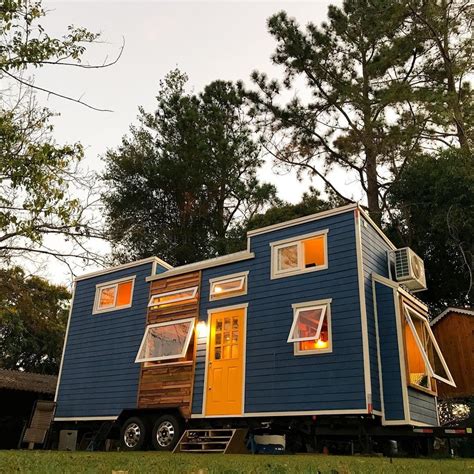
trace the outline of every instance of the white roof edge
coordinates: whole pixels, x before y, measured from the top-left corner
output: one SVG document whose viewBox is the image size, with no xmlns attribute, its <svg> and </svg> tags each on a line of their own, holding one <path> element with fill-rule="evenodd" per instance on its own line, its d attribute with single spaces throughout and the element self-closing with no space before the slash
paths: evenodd
<svg viewBox="0 0 474 474">
<path fill-rule="evenodd" d="M 172 266 L 157 257 L 150 257 L 143 259 L 111 267 L 106 268 L 92 272 L 81 275 L 73 279 L 75 282 L 115 272 L 121 270 L 134 267 L 145 264 L 150 263 L 158 264 L 164 267 L 168 270 L 173 268 Z"/>
<path fill-rule="evenodd" d="M 340 207 L 297 218 L 287 221 L 252 230 L 247 232 L 247 237 L 251 237 L 276 230 L 282 229 L 293 226 L 321 219 L 327 217 L 347 212 L 356 209 L 360 206 L 356 203 L 353 203 Z"/>
<path fill-rule="evenodd" d="M 254 258 L 255 254 L 246 250 L 202 261 L 184 265 L 177 267 L 165 272 L 147 277 L 145 281 L 152 281 L 177 275 L 190 272 L 235 262 Z"/>
<path fill-rule="evenodd" d="M 474 316 L 474 309 L 463 308 L 453 307 L 448 307 L 441 313 L 430 322 L 430 325 L 433 326 L 448 314 L 452 312 L 455 313 L 470 315 Z"/>
</svg>

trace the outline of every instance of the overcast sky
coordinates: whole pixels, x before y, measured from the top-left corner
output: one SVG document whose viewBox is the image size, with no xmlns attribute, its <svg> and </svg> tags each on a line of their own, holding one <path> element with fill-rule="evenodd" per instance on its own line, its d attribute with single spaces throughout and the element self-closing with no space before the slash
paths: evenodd
<svg viewBox="0 0 474 474">
<path fill-rule="evenodd" d="M 100 172 L 102 166 L 100 158 L 106 149 L 118 145 L 122 136 L 136 119 L 138 106 L 143 105 L 146 109 L 153 110 L 158 83 L 171 69 L 178 67 L 189 75 L 191 87 L 198 93 L 208 83 L 216 79 L 249 81 L 249 74 L 256 69 L 278 78 L 282 71 L 271 64 L 270 58 L 275 46 L 274 39 L 267 33 L 266 19 L 278 10 L 285 10 L 302 24 L 310 22 L 319 23 L 325 19 L 328 4 L 341 2 L 320 0 L 306 1 L 218 1 L 198 2 L 170 1 L 126 2 L 54 1 L 42 0 L 49 12 L 42 22 L 51 35 L 61 35 L 70 24 L 101 32 L 104 43 L 90 48 L 87 57 L 90 62 L 102 62 L 107 55 L 110 59 L 117 54 L 124 38 L 125 48 L 122 56 L 117 64 L 107 69 L 89 70 L 61 67 L 49 67 L 35 72 L 35 82 L 39 85 L 73 97 L 79 97 L 97 107 L 111 109 L 112 113 L 96 112 L 76 104 L 52 97 L 39 96 L 50 108 L 61 114 L 54 121 L 57 142 L 81 142 L 86 150 L 85 165 Z M 260 173 L 261 178 L 276 183 L 281 198 L 293 202 L 297 201 L 310 182 L 299 183 L 294 176 L 276 176 L 269 162 Z M 44 275 L 56 281 L 68 281 L 68 272 L 53 264 L 43 269 Z M 350 180 L 340 173 L 337 178 L 342 186 L 350 186 Z"/>
</svg>

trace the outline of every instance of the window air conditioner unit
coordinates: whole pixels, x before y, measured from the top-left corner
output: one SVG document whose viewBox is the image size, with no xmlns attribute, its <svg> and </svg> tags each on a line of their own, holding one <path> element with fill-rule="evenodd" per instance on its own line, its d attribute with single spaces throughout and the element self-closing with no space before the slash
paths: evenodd
<svg viewBox="0 0 474 474">
<path fill-rule="evenodd" d="M 411 249 L 407 247 L 398 249 L 393 252 L 395 257 L 395 279 L 404 285 L 409 289 L 413 291 L 421 291 L 427 289 L 426 282 L 424 264 L 423 260 Z"/>
</svg>

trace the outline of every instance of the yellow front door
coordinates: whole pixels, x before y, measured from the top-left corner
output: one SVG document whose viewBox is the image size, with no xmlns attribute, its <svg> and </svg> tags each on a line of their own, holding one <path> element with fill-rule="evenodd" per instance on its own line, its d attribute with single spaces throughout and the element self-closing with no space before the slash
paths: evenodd
<svg viewBox="0 0 474 474">
<path fill-rule="evenodd" d="M 243 348 L 245 308 L 220 311 L 211 314 L 210 322 L 210 334 L 206 402 L 206 415 L 237 415 L 242 413 L 243 363 Z"/>
</svg>

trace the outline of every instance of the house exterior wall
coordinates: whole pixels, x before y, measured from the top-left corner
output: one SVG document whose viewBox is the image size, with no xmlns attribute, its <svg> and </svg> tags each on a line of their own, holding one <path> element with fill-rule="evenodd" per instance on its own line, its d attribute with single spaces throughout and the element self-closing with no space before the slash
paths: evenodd
<svg viewBox="0 0 474 474">
<path fill-rule="evenodd" d="M 373 406 L 375 410 L 381 410 L 381 397 L 379 377 L 379 370 L 377 352 L 377 346 L 376 325 L 374 307 L 374 301 L 372 283 L 372 274 L 375 273 L 381 276 L 388 278 L 388 266 L 387 251 L 392 249 L 362 214 L 360 222 L 363 272 L 365 303 L 366 301 L 367 326 L 368 334 L 372 399 Z"/>
<path fill-rule="evenodd" d="M 244 365 L 243 416 L 299 414 L 332 414 L 369 413 L 370 406 L 388 422 L 436 425 L 436 397 L 406 387 L 402 336 L 396 283 L 388 281 L 387 252 L 391 247 L 356 207 L 340 213 L 275 228 L 250 235 L 248 252 L 244 259 L 216 264 L 212 267 L 200 266 L 201 278 L 198 317 L 200 321 L 208 321 L 208 311 L 235 305 L 247 305 Z M 118 416 L 123 409 L 136 409 L 141 365 L 134 362 L 146 325 L 150 283 L 145 280 L 154 272 L 155 263 L 138 264 L 77 280 L 57 394 L 58 408 L 55 419 L 73 419 Z M 327 230 L 328 268 L 271 279 L 271 244 L 283 240 Z M 293 304 L 329 299 L 331 303 L 332 352 L 294 355 L 294 345 L 287 340 L 293 320 Z M 128 276 L 136 276 L 131 308 L 92 315 L 96 285 Z M 196 333 L 196 352 L 190 416 L 199 417 L 205 416 L 207 336 Z M 248 271 L 247 294 L 210 301 L 210 279 Z M 181 279 L 187 276 L 182 270 L 174 273 Z M 373 274 L 380 275 L 382 282 L 373 280 Z M 166 271 L 158 265 L 156 272 Z"/>
<path fill-rule="evenodd" d="M 149 291 L 149 284 L 145 280 L 152 272 L 152 262 L 141 265 L 77 281 L 75 285 L 74 299 L 67 333 L 57 396 L 56 418 L 71 418 L 116 416 L 125 408 L 135 408 L 136 404 L 140 365 L 134 362 L 144 332 Z M 135 275 L 132 304 L 129 308 L 92 315 L 97 284 Z M 158 266 L 156 271 L 160 272 L 166 270 Z"/>
<path fill-rule="evenodd" d="M 429 426 L 438 426 L 437 407 L 436 398 L 432 395 L 410 387 L 408 387 L 408 396 L 409 402 L 410 420 L 418 423 L 425 424 Z"/>
<path fill-rule="evenodd" d="M 244 414 L 333 411 L 338 410 L 366 410 L 366 402 L 356 247 L 354 212 L 348 212 L 309 222 L 268 232 L 250 237 L 250 251 L 255 253 L 255 259 L 203 270 L 200 309 L 200 320 L 207 320 L 208 309 L 248 303 L 247 315 Z M 328 228 L 328 269 L 271 280 L 271 243 Z M 293 319 L 292 304 L 332 298 L 331 309 L 332 335 L 333 349 L 331 353 L 295 356 L 293 344 L 286 343 Z M 209 279 L 248 270 L 248 295 L 209 302 Z M 205 340 L 200 339 L 198 344 L 193 403 L 193 415 L 203 414 L 206 357 Z"/>
<path fill-rule="evenodd" d="M 405 417 L 403 397 L 403 382 L 400 361 L 400 346 L 397 334 L 397 310 L 395 306 L 396 291 L 393 287 L 385 285 L 375 280 L 374 284 L 378 330 L 381 367 L 381 376 L 383 396 L 383 407 L 385 420 L 392 422 L 399 420 L 403 421 Z"/>
</svg>

